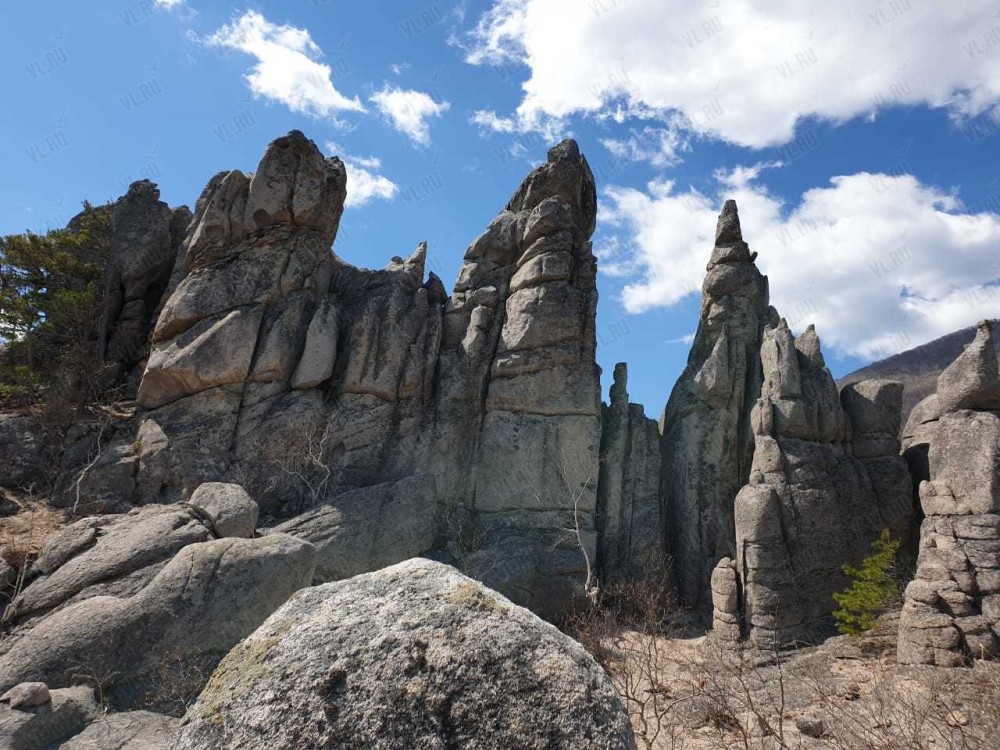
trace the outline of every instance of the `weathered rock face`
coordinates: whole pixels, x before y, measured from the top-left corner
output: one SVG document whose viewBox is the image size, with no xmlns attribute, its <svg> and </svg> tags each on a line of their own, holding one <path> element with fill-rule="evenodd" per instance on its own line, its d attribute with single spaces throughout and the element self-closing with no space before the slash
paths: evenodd
<svg viewBox="0 0 1000 750">
<path fill-rule="evenodd" d="M 109 384 L 125 381 L 148 354 L 148 338 L 156 318 L 157 309 L 172 274 L 179 248 L 191 219 L 191 213 L 185 205 L 174 210 L 159 199 L 159 189 L 147 179 L 132 183 L 127 193 L 111 207 L 111 254 L 105 274 L 104 308 L 98 327 L 99 356 L 110 365 Z M 132 393 L 138 382 L 139 369 L 132 383 Z"/>
<path fill-rule="evenodd" d="M 212 179 L 200 198 L 152 336 L 152 347 L 137 398 L 143 410 L 135 439 L 108 447 L 108 459 L 89 471 L 86 481 L 120 488 L 122 500 L 141 503 L 181 501 L 203 482 L 233 481 L 246 485 L 269 513 L 316 512 L 294 524 L 305 537 L 351 539 L 350 547 L 326 544 L 340 559 L 319 566 L 326 576 L 355 574 L 437 546 L 491 585 L 541 611 L 558 612 L 578 593 L 596 557 L 595 517 L 601 428 L 598 368 L 595 361 L 596 265 L 589 240 L 596 218 L 596 192 L 590 168 L 572 140 L 552 148 L 546 163 L 530 174 L 485 233 L 471 245 L 451 298 L 436 275 L 424 276 L 426 244 L 378 272 L 354 268 L 330 253 L 347 191 L 343 163 L 326 157 L 298 131 L 272 142 L 254 175 L 226 172 Z M 392 530 L 377 528 L 379 509 L 415 520 Z M 421 490 L 406 496 L 393 488 L 412 482 Z"/>
<path fill-rule="evenodd" d="M 79 519 L 52 536 L 31 568 L 29 583 L 8 607 L 4 617 L 8 621 L 42 615 L 66 604 L 99 595 L 129 596 L 141 590 L 178 551 L 189 544 L 210 540 L 210 530 L 190 509 L 179 506 L 156 506 L 121 515 L 109 515 Z"/>
<path fill-rule="evenodd" d="M 226 656 L 188 715 L 175 749 L 302 747 L 428 748 L 433 747 L 475 748 L 484 747 L 625 749 L 635 747 L 629 720 L 608 677 L 581 646 L 534 615 L 447 566 L 418 558 L 374 573 L 301 591 Z"/>
<path fill-rule="evenodd" d="M 145 693 L 163 679 L 164 664 L 176 664 L 185 669 L 210 669 L 233 644 L 252 631 L 293 592 L 312 583 L 316 549 L 306 542 L 279 533 L 256 539 L 229 538 L 207 541 L 208 531 L 189 509 L 151 508 L 124 518 L 85 519 L 67 528 L 48 544 L 36 566 L 45 572 L 22 592 L 8 612 L 15 629 L 5 638 L 0 663 L 0 689 L 34 679 L 56 688 L 99 678 L 116 707 L 140 706 Z"/>
<path fill-rule="evenodd" d="M 928 480 L 920 482 L 920 500 L 925 517 L 921 527 L 916 577 L 907 587 L 898 640 L 898 659 L 901 663 L 956 665 L 970 658 L 987 658 L 1000 652 L 1000 444 L 1000 387 L 996 352 L 989 322 L 980 322 L 974 342 L 940 375 L 935 402 L 915 409 L 920 427 L 908 426 L 911 442 L 908 452 L 925 449 Z"/>
<path fill-rule="evenodd" d="M 144 710 L 107 714 L 91 724 L 84 730 L 60 746 L 64 750 L 164 750 L 171 747 L 180 729 L 180 719 Z"/>
<path fill-rule="evenodd" d="M 815 332 L 810 326 L 796 341 L 784 321 L 765 327 L 761 351 L 764 378 L 760 396 L 751 417 L 756 442 L 748 484 L 741 489 L 735 501 L 736 569 L 740 578 L 735 587 L 728 581 L 724 559 L 713 577 L 713 592 L 717 592 L 715 619 L 731 634 L 733 596 L 740 591 L 744 633 L 764 647 L 816 639 L 829 629 L 834 602 L 831 595 L 848 584 L 841 567 L 846 563 L 856 564 L 870 552 L 870 544 L 884 527 L 904 542 L 912 521 L 910 480 L 906 463 L 898 454 L 898 433 L 902 386 L 893 381 L 864 381 L 848 386 L 840 396 L 825 364 Z"/>
<path fill-rule="evenodd" d="M 665 542 L 664 510 L 661 503 L 658 482 L 660 471 L 660 440 L 656 421 L 646 418 L 641 405 L 629 403 L 627 388 L 627 366 L 622 362 L 615 367 L 609 405 L 603 407 L 597 513 L 599 544 L 597 561 L 603 583 L 622 576 L 637 577 L 649 574 L 667 564 Z"/>
<path fill-rule="evenodd" d="M 411 558 L 431 548 L 435 540 L 435 498 L 433 480 L 421 472 L 399 481 L 383 483 L 346 492 L 275 527 L 272 532 L 287 534 L 311 543 L 317 548 L 315 579 L 322 582 L 338 580 L 374 570 Z"/>
<path fill-rule="evenodd" d="M 85 686 L 76 687 L 50 691 L 50 700 L 41 705 L 16 707 L 0 705 L 0 734 L 5 750 L 42 750 L 53 747 L 66 747 L 64 741 L 82 730 L 100 715 L 92 688 Z"/>
<path fill-rule="evenodd" d="M 469 246 L 455 289 L 446 306 L 438 374 L 434 456 L 431 463 L 438 480 L 438 495 L 447 515 L 445 523 L 459 529 L 459 538 L 474 540 L 457 550 L 461 565 L 484 582 L 538 612 L 558 612 L 586 578 L 587 557 L 593 565 L 596 548 L 594 516 L 599 468 L 600 418 L 599 371 L 595 361 L 596 265 L 589 240 L 596 220 L 596 192 L 590 168 L 573 141 L 565 141 L 549 151 L 548 162 L 531 173 L 484 234 Z"/>
<path fill-rule="evenodd" d="M 735 545 L 733 505 L 736 494 L 749 477 L 754 444 L 749 415 L 761 388 L 760 350 L 764 326 L 776 318 L 769 305 L 767 278 L 759 273 L 748 246 L 743 240 L 735 201 L 727 201 L 719 218 L 715 242 L 703 288 L 699 323 L 685 371 L 674 387 L 661 419 L 662 445 L 662 494 L 667 508 L 667 532 L 682 600 L 690 605 L 711 606 L 708 583 L 713 567 L 720 558 L 732 555 Z"/>
</svg>

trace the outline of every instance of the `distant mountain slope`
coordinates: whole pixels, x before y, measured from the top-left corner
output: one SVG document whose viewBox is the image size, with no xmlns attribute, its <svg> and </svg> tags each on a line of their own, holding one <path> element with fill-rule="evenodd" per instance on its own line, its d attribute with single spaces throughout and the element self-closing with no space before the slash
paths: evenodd
<svg viewBox="0 0 1000 750">
<path fill-rule="evenodd" d="M 853 382 L 874 378 L 899 380 L 905 384 L 902 411 L 903 425 L 913 406 L 927 396 L 935 392 L 939 373 L 956 358 L 974 337 L 976 327 L 972 326 L 949 334 L 925 344 L 868 365 L 840 378 L 837 382 L 839 388 Z M 1000 337 L 997 337 L 998 349 L 1000 351 Z M 994 325 L 999 321 L 993 320 Z"/>
</svg>

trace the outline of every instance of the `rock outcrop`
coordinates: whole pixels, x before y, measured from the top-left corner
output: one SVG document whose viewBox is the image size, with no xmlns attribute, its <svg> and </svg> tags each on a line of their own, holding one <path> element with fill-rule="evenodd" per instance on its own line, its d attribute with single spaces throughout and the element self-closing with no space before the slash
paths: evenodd
<svg viewBox="0 0 1000 750">
<path fill-rule="evenodd" d="M 1000 448 L 1000 384 L 996 351 L 989 322 L 981 321 L 972 344 L 939 376 L 937 393 L 915 408 L 908 427 L 910 451 L 926 454 L 927 479 L 920 484 L 919 492 L 923 513 L 915 581 L 908 583 L 900 625 L 897 656 L 899 663 L 953 666 L 972 658 L 988 658 L 1000 652 Z"/>
<path fill-rule="evenodd" d="M 435 415 L 436 441 L 431 465 L 438 482 L 438 496 L 446 512 L 445 526 L 457 529 L 459 563 L 479 579 L 537 612 L 558 613 L 579 591 L 596 552 L 595 513 L 599 469 L 600 419 L 599 369 L 596 364 L 596 263 L 589 240 L 596 222 L 596 191 L 591 171 L 575 142 L 566 141 L 549 150 L 547 163 L 532 172 L 486 231 L 468 247 L 456 287 L 445 308 Z"/>
<path fill-rule="evenodd" d="M 32 679 L 57 688 L 98 680 L 115 706 L 129 708 L 140 705 L 144 695 L 162 679 L 165 663 L 208 672 L 231 646 L 254 629 L 295 591 L 312 583 L 316 550 L 311 544 L 279 533 L 256 539 L 228 538 L 211 540 L 208 529 L 190 508 L 150 508 L 122 518 L 85 519 L 60 532 L 44 549 L 35 567 L 43 573 L 16 598 L 6 614 L 14 629 L 4 640 L 0 662 L 0 690 Z"/>
<path fill-rule="evenodd" d="M 768 303 L 768 279 L 758 271 L 748 245 L 743 240 L 736 203 L 729 200 L 719 217 L 715 241 L 703 287 L 699 323 L 685 370 L 674 387 L 660 421 L 662 437 L 662 493 L 667 511 L 667 532 L 682 602 L 703 607 L 711 606 L 708 584 L 713 567 L 720 558 L 732 555 L 735 548 L 734 498 L 749 477 L 754 445 L 749 416 L 761 389 L 760 350 L 764 326 L 776 318 Z"/>
<path fill-rule="evenodd" d="M 81 686 L 50 691 L 50 699 L 42 704 L 34 706 L 0 706 L 0 745 L 7 750 L 42 750 L 53 747 L 65 747 L 64 741 L 81 731 L 99 716 L 99 710 L 91 687 Z"/>
<path fill-rule="evenodd" d="M 290 747 L 396 747 L 634 749 L 630 721 L 608 677 L 581 646 L 536 616 L 443 564 L 416 559 L 370 574 L 301 591 L 225 657 L 188 715 L 175 750 Z"/>
<path fill-rule="evenodd" d="M 656 421 L 646 417 L 642 405 L 630 403 L 627 390 L 627 365 L 619 362 L 614 369 L 614 382 L 610 391 L 610 404 L 602 408 L 601 461 L 598 488 L 597 520 L 600 543 L 597 560 L 603 584 L 620 577 L 633 578 L 646 576 L 659 571 L 668 564 L 666 559 L 664 515 L 658 484 L 660 469 L 660 439 Z"/>
<path fill-rule="evenodd" d="M 165 750 L 172 747 L 174 741 L 180 730 L 180 719 L 144 710 L 107 714 L 61 745 L 62 750 Z"/>
<path fill-rule="evenodd" d="M 160 302 L 170 280 L 178 253 L 192 216 L 186 205 L 173 209 L 160 200 L 158 187 L 146 179 L 131 184 L 127 193 L 111 206 L 111 252 L 104 278 L 104 308 L 98 327 L 98 356 L 109 365 L 108 385 L 129 381 L 133 395 L 142 372 L 141 366 L 149 352 L 148 339 L 153 327 Z"/>
<path fill-rule="evenodd" d="M 294 132 L 271 143 L 255 173 L 225 172 L 212 179 L 200 198 L 153 333 L 151 351 L 138 393 L 139 425 L 134 439 L 108 446 L 108 459 L 89 470 L 87 480 L 103 487 L 112 474 L 123 501 L 168 503 L 185 499 L 204 482 L 234 481 L 248 487 L 269 514 L 310 516 L 289 522 L 307 538 L 352 538 L 354 553 L 336 545 L 341 560 L 319 566 L 329 576 L 355 574 L 437 547 L 491 585 L 540 611 L 560 612 L 579 592 L 597 553 L 595 518 L 601 425 L 598 367 L 595 360 L 596 264 L 589 240 L 596 220 L 596 191 L 590 168 L 572 140 L 550 149 L 547 162 L 532 172 L 483 235 L 470 245 L 452 296 L 433 273 L 425 277 L 426 244 L 378 272 L 354 268 L 331 252 L 346 194 L 346 174 L 340 159 L 324 157 L 302 133 Z M 392 530 L 376 528 L 379 510 L 415 519 Z"/>
<path fill-rule="evenodd" d="M 829 631 L 834 603 L 832 594 L 848 585 L 841 566 L 860 562 L 870 551 L 870 545 L 884 527 L 897 539 L 906 539 L 912 519 L 910 480 L 906 463 L 899 455 L 898 431 L 902 386 L 892 381 L 865 381 L 848 386 L 840 395 L 821 354 L 818 336 L 810 325 L 796 340 L 783 319 L 765 328 L 761 350 L 764 379 L 760 397 L 751 415 L 755 444 L 749 481 L 735 498 L 736 557 L 744 632 L 759 645 L 770 648 L 798 641 L 811 641 Z M 722 580 L 722 569 L 716 571 L 725 605 L 717 608 L 716 619 L 728 624 L 732 621 L 732 585 Z"/>
</svg>

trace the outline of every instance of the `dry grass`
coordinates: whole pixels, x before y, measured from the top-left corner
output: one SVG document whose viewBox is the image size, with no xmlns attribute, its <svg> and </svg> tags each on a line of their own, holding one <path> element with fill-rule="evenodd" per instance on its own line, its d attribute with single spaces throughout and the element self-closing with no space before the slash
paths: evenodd
<svg viewBox="0 0 1000 750">
<path fill-rule="evenodd" d="M 30 495 L 16 495 L 6 490 L 1 490 L 4 494 L 4 499 L 18 504 L 21 508 L 16 514 L 0 518 L 0 555 L 16 572 L 16 581 L 0 591 L 0 607 L 14 598 L 23 586 L 29 563 L 36 558 L 50 536 L 64 526 L 69 521 L 65 510 L 56 509 Z"/>
<path fill-rule="evenodd" d="M 574 619 L 568 628 L 591 652 L 609 674 L 631 718 L 638 746 L 645 749 L 726 750 L 812 750 L 1000 750 L 1000 662 L 978 662 L 972 668 L 954 669 L 895 665 L 896 619 L 890 615 L 874 630 L 860 637 L 836 637 L 819 646 L 787 652 L 766 652 L 719 642 L 710 635 L 692 635 L 683 612 L 670 608 L 668 596 L 634 583 L 629 606 L 602 598 L 591 610 Z"/>
</svg>

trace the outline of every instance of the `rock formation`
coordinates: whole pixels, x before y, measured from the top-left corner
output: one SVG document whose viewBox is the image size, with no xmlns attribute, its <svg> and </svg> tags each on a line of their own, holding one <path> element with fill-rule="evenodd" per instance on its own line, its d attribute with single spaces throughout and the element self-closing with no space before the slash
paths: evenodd
<svg viewBox="0 0 1000 750">
<path fill-rule="evenodd" d="M 164 662 L 208 672 L 223 653 L 262 622 L 296 590 L 312 583 L 316 550 L 311 544 L 280 533 L 259 538 L 211 537 L 218 534 L 218 522 L 201 520 L 203 511 L 197 506 L 148 507 L 126 515 L 82 519 L 52 537 L 33 566 L 34 578 L 6 610 L 5 619 L 11 631 L 0 646 L 0 691 L 25 681 L 39 680 L 56 689 L 99 679 L 108 697 L 117 708 L 138 707 L 147 691 L 163 678 Z M 196 497 L 222 493 L 217 485 L 195 492 Z"/>
<path fill-rule="evenodd" d="M 85 729 L 61 745 L 62 750 L 164 750 L 171 747 L 180 729 L 181 720 L 150 711 L 138 710 L 109 714 L 92 723 Z"/>
<path fill-rule="evenodd" d="M 133 395 L 143 369 L 139 367 L 148 354 L 148 338 L 155 322 L 159 304 L 171 277 L 180 246 L 191 219 L 191 213 L 185 205 L 173 210 L 159 199 L 159 189 L 147 179 L 131 184 L 127 193 L 114 203 L 111 209 L 111 253 L 104 277 L 104 308 L 98 327 L 98 357 L 109 365 L 108 384 L 115 384 L 129 379 Z"/>
<path fill-rule="evenodd" d="M 685 370 L 674 387 L 660 421 L 662 437 L 662 493 L 667 509 L 667 531 L 681 599 L 691 605 L 709 606 L 708 583 L 713 565 L 735 549 L 734 500 L 741 486 L 748 481 L 754 444 L 749 415 L 761 388 L 760 350 L 763 327 L 775 317 L 769 305 L 767 278 L 759 273 L 748 245 L 743 240 L 735 201 L 727 201 L 719 218 L 715 241 L 703 287 L 699 323 Z"/>
<path fill-rule="evenodd" d="M 768 286 L 743 238 L 735 202 L 723 206 L 704 283 L 699 325 L 688 362 L 656 428 L 628 398 L 625 366 L 617 368 L 608 406 L 601 406 L 596 355 L 596 264 L 590 241 L 596 222 L 596 190 L 591 170 L 574 141 L 560 142 L 524 181 L 482 235 L 469 245 L 452 294 L 434 274 L 425 275 L 426 245 L 376 271 L 352 267 L 332 252 L 348 188 L 345 167 L 295 130 L 269 145 L 255 173 L 222 172 L 209 181 L 184 232 L 185 211 L 166 208 L 152 183 L 136 183 L 113 208 L 114 250 L 101 340 L 124 374 L 137 360 L 120 358 L 121 343 L 150 339 L 133 422 L 76 440 L 65 455 L 98 455 L 62 499 L 100 512 L 159 503 L 165 512 L 73 524 L 56 547 L 70 550 L 58 566 L 39 560 L 32 585 L 9 607 L 8 618 L 50 617 L 96 593 L 127 599 L 139 595 L 184 546 L 218 536 L 250 537 L 257 522 L 247 492 L 211 489 L 221 482 L 242 484 L 272 522 L 266 536 L 297 538 L 314 549 L 316 581 L 335 581 L 425 554 L 448 562 L 546 617 L 562 614 L 587 586 L 633 576 L 671 556 L 681 600 L 705 610 L 714 604 L 720 628 L 804 637 L 825 622 L 843 562 L 853 562 L 883 525 L 904 538 L 913 513 L 893 425 L 898 423 L 899 386 L 881 382 L 856 384 L 838 396 L 811 328 L 796 340 L 768 302 Z M 2 420 L 0 434 L 21 445 L 25 425 Z M 15 472 L 26 476 L 38 468 L 18 459 Z M 792 588 L 788 571 L 809 581 Z"/>
<path fill-rule="evenodd" d="M 547 163 L 530 173 L 503 210 L 468 248 L 455 290 L 445 306 L 435 405 L 435 442 L 430 464 L 438 482 L 438 497 L 445 510 L 444 526 L 457 529 L 457 555 L 462 567 L 491 586 L 538 612 L 556 613 L 579 591 L 596 551 L 594 515 L 599 468 L 600 418 L 599 371 L 595 360 L 596 264 L 589 240 L 596 221 L 596 191 L 591 171 L 575 142 L 566 141 L 549 150 Z"/>
<path fill-rule="evenodd" d="M 91 687 L 78 686 L 70 688 L 48 691 L 50 699 L 41 705 L 29 706 L 0 705 L 0 736 L 4 742 L 3 747 L 12 750 L 40 750 L 51 747 L 64 747 L 63 742 L 83 729 L 100 715 Z"/>
<path fill-rule="evenodd" d="M 658 482 L 660 471 L 660 442 L 657 422 L 646 417 L 642 405 L 630 403 L 627 391 L 627 365 L 619 362 L 615 368 L 609 403 L 602 408 L 601 461 L 598 488 L 597 520 L 600 543 L 597 560 L 603 583 L 619 577 L 642 577 L 667 564 L 665 542 L 664 512 L 660 498 Z"/>
<path fill-rule="evenodd" d="M 751 415 L 755 444 L 749 482 L 740 491 L 735 501 L 736 567 L 742 592 L 741 608 L 745 632 L 758 644 L 766 647 L 813 640 L 830 628 L 834 593 L 848 585 L 842 567 L 845 563 L 856 564 L 870 552 L 870 544 L 884 527 L 897 539 L 905 539 L 912 519 L 910 480 L 905 462 L 899 455 L 898 431 L 902 386 L 892 381 L 865 381 L 848 386 L 840 396 L 820 350 L 819 340 L 811 325 L 796 341 L 783 319 L 776 326 L 765 327 L 761 351 L 764 379 L 760 397 Z M 731 567 L 724 559 L 713 577 L 713 590 L 727 595 L 715 618 L 728 624 L 732 619 L 731 585 L 721 569 Z"/>
<path fill-rule="evenodd" d="M 290 747 L 363 747 L 367 748 L 482 747 L 629 749 L 635 747 L 629 720 L 609 677 L 580 645 L 528 611 L 447 566 L 417 558 L 373 573 L 301 591 L 227 655 L 190 711 L 175 750 Z"/>
<path fill-rule="evenodd" d="M 1000 465 L 1000 378 L 992 331 L 988 321 L 980 322 L 974 341 L 938 378 L 938 391 L 913 409 L 906 431 L 910 450 L 925 454 L 927 477 L 918 488 L 924 517 L 921 527 L 916 579 L 908 584 L 900 624 L 897 659 L 901 663 L 955 666 L 970 658 L 987 658 L 1000 652 Z"/>
<path fill-rule="evenodd" d="M 203 482 L 231 480 L 248 486 L 269 513 L 311 515 L 290 522 L 305 539 L 352 539 L 355 553 L 322 543 L 344 559 L 319 565 L 326 576 L 351 575 L 437 547 L 480 578 L 537 610 L 560 611 L 579 591 L 597 555 L 595 519 L 601 426 L 598 368 L 595 361 L 596 265 L 589 240 L 596 218 L 596 192 L 590 169 L 573 141 L 551 148 L 547 163 L 532 172 L 483 235 L 470 245 L 453 294 L 448 298 L 438 277 L 424 274 L 426 244 L 380 271 L 357 269 L 331 253 L 346 194 L 346 170 L 337 158 L 325 158 L 303 134 L 294 132 L 271 143 L 255 173 L 225 172 L 210 180 L 198 204 L 152 335 L 152 347 L 138 393 L 139 425 L 133 439 L 115 441 L 84 479 L 90 497 L 118 492 L 118 501 L 171 503 L 186 498 Z M 394 529 L 378 527 L 380 510 L 401 521 Z"/>
</svg>

